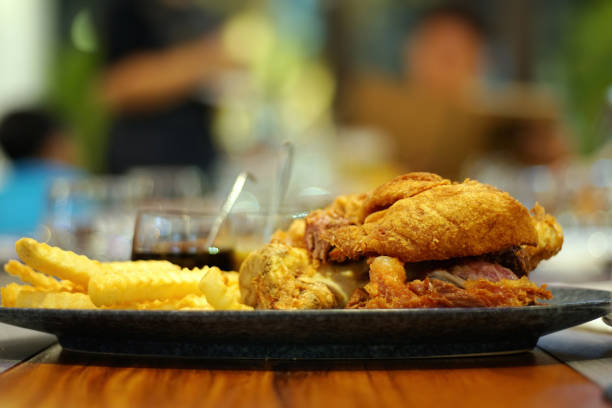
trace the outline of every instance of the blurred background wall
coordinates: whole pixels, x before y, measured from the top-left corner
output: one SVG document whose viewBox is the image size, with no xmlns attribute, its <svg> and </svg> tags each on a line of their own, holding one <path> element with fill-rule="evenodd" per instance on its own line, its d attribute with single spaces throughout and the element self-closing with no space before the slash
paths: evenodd
<svg viewBox="0 0 612 408">
<path fill-rule="evenodd" d="M 1 160 L 0 181 L 6 206 L 16 207 L 17 194 L 6 187 L 20 183 L 18 175 L 34 167 L 44 181 L 36 195 L 44 225 L 74 225 L 74 218 L 91 222 L 95 217 L 71 204 L 85 193 L 107 217 L 129 204 L 134 211 L 144 200 L 177 199 L 199 199 L 214 207 L 240 169 L 250 169 L 261 182 L 249 186 L 242 207 L 259 210 L 266 207 L 278 166 L 278 149 L 283 140 L 293 141 L 297 152 L 287 205 L 302 208 L 317 206 L 339 193 L 364 191 L 401 172 L 417 170 L 434 171 L 457 180 L 469 176 L 505 188 L 530 207 L 537 200 L 556 215 L 568 230 L 575 228 L 577 241 L 587 243 L 601 261 L 612 248 L 612 239 L 601 230 L 612 226 L 612 24 L 612 3 L 606 0 L 468 1 L 380 0 L 376 1 L 268 0 L 234 1 L 209 0 L 101 1 L 85 0 L 0 0 L 0 119 L 26 106 L 53 120 L 33 138 L 41 145 L 25 157 Z M 48 163 L 89 180 L 83 185 L 51 182 Z M 115 225 L 127 225 L 117 247 L 128 242 L 130 220 L 115 219 Z M 109 222 L 101 220 L 80 230 L 108 228 Z"/>
<path fill-rule="evenodd" d="M 249 41 L 234 46 L 234 52 L 242 47 L 242 60 L 247 59 L 259 92 L 265 88 L 264 99 L 269 99 L 272 92 L 280 99 L 281 83 L 292 79 L 297 87 L 317 95 L 294 96 L 299 102 L 286 102 L 303 113 L 292 119 L 294 129 L 303 126 L 305 111 L 329 108 L 299 106 L 303 101 L 332 98 L 336 109 L 341 108 L 342 96 L 350 86 L 349 76 L 374 71 L 388 77 L 399 77 L 403 62 L 400 50 L 424 10 L 432 6 L 433 2 L 392 0 L 357 2 L 349 0 L 334 2 L 300 1 L 289 4 L 273 0 L 245 2 L 194 1 L 206 14 L 216 16 L 235 41 Z M 486 27 L 486 68 L 482 79 L 490 89 L 499 89 L 510 83 L 533 85 L 541 91 L 541 99 L 548 97 L 560 111 L 572 149 L 581 154 L 591 154 L 606 141 L 606 96 L 609 92 L 610 34 L 607 22 L 612 12 L 608 2 L 599 0 L 573 2 L 564 0 L 491 2 L 473 0 L 459 3 L 476 12 Z M 103 7 L 87 0 L 63 0 L 53 1 L 28 0 L 19 2 L 1 1 L 2 37 L 0 113 L 25 103 L 40 100 L 53 106 L 76 127 L 85 167 L 95 171 L 104 171 L 107 166 L 99 152 L 105 148 L 107 122 L 104 107 L 96 98 L 93 81 L 104 67 L 105 43 L 94 21 Z M 229 120 L 224 114 L 233 96 L 226 94 L 218 127 L 218 144 L 232 150 L 232 138 L 265 139 L 286 137 L 270 134 L 244 136 L 247 118 L 236 112 L 237 120 Z M 259 126 L 280 126 L 268 123 L 277 119 L 256 117 L 247 119 Z M 311 65 L 299 67 L 308 72 L 301 76 L 295 73 L 297 60 Z M 303 81 L 298 84 L 297 78 L 311 78 L 318 93 Z M 288 117 L 287 108 L 278 117 Z"/>
<path fill-rule="evenodd" d="M 36 102 L 45 95 L 48 88 L 48 69 L 55 56 L 57 19 L 56 18 L 57 7 L 54 3 L 37 0 L 26 0 L 22 1 L 0 1 L 0 49 L 2 53 L 0 68 L 0 75 L 2 79 L 0 83 L 0 116 L 19 105 Z"/>
</svg>

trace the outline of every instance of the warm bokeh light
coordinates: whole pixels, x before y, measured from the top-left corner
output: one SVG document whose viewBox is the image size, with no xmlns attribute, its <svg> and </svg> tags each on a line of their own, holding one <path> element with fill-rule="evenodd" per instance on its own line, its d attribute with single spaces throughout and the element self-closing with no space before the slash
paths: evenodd
<svg viewBox="0 0 612 408">
<path fill-rule="evenodd" d="M 254 11 L 249 11 L 242 14 L 236 15 L 229 20 L 223 32 L 223 40 L 225 46 L 232 57 L 241 62 L 254 65 L 263 63 L 273 51 L 275 44 L 275 36 L 268 18 L 262 14 Z"/>
<path fill-rule="evenodd" d="M 325 65 L 319 63 L 302 66 L 290 72 L 285 83 L 283 85 L 281 100 L 281 113 L 284 124 L 291 134 L 298 134 L 304 131 L 310 126 L 323 117 L 324 113 L 330 109 L 332 100 L 334 93 L 334 81 L 329 71 Z"/>
<path fill-rule="evenodd" d="M 77 13 L 72 22 L 70 30 L 72 43 L 77 50 L 85 52 L 92 52 L 96 51 L 97 43 L 95 32 L 91 18 L 91 14 L 88 9 L 82 9 Z"/>
<path fill-rule="evenodd" d="M 244 65 L 243 71 L 231 75 L 224 83 L 223 91 L 220 97 L 220 110 L 216 120 L 217 139 L 227 152 L 236 153 L 250 149 L 258 142 L 279 141 L 286 139 L 299 140 L 307 129 L 317 125 L 323 126 L 330 118 L 330 110 L 334 95 L 335 83 L 328 66 L 320 56 L 309 55 L 312 39 L 308 42 L 282 30 L 282 22 L 257 12 L 249 11 L 230 18 L 223 31 L 224 44 L 229 54 Z"/>
</svg>

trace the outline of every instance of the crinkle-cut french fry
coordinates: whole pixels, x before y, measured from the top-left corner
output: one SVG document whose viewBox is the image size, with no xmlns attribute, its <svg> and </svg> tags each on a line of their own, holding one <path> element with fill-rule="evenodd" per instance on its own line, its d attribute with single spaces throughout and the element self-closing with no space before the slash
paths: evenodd
<svg viewBox="0 0 612 408">
<path fill-rule="evenodd" d="M 18 293 L 15 305 L 16 307 L 25 308 L 41 308 L 64 309 L 95 309 L 95 306 L 87 295 L 83 293 L 57 292 L 31 291 L 22 290 Z"/>
<path fill-rule="evenodd" d="M 136 261 L 127 261 L 105 262 L 101 263 L 103 271 L 120 272 L 129 273 L 143 271 L 153 269 L 157 271 L 164 270 L 174 270 L 179 271 L 181 267 L 165 260 L 140 260 Z"/>
<path fill-rule="evenodd" d="M 222 273 L 218 267 L 206 267 L 202 269 L 206 272 L 198 285 L 201 291 L 206 297 L 208 301 L 215 309 L 222 310 L 250 310 L 252 308 L 239 302 L 240 294 L 236 279 L 230 272 Z M 233 280 L 236 283 L 232 284 Z"/>
<path fill-rule="evenodd" d="M 212 306 L 208 303 L 205 296 L 196 294 L 191 294 L 179 299 L 173 299 L 157 300 L 146 302 L 132 303 L 107 307 L 113 309 L 123 309 L 146 310 L 214 310 Z"/>
<path fill-rule="evenodd" d="M 65 251 L 59 248 L 50 246 L 44 243 L 40 243 L 30 238 L 22 238 L 16 242 L 16 249 L 17 253 L 24 263 L 37 270 L 48 275 L 71 281 L 87 289 L 90 277 L 101 269 L 100 262 L 89 259 L 85 256 L 76 254 L 70 251 Z"/>
<path fill-rule="evenodd" d="M 9 274 L 20 278 L 23 282 L 28 283 L 37 288 L 53 291 L 84 292 L 83 288 L 70 281 L 64 280 L 60 281 L 41 273 L 35 271 L 30 267 L 14 260 L 10 260 L 4 267 L 5 271 Z"/>
<path fill-rule="evenodd" d="M 178 299 L 191 294 L 200 294 L 198 284 L 203 274 L 203 270 L 195 269 L 170 270 L 163 268 L 148 268 L 143 270 L 130 272 L 119 272 L 108 269 L 102 273 L 94 274 L 90 280 L 88 288 L 89 295 L 96 306 L 107 306 L 166 299 Z"/>
<path fill-rule="evenodd" d="M 1 288 L 0 289 L 0 295 L 2 299 L 2 307 L 15 307 L 17 298 L 20 292 L 25 291 L 36 291 L 33 287 L 29 285 L 22 285 L 15 283 L 11 283 Z"/>
<path fill-rule="evenodd" d="M 234 271 L 230 271 L 228 272 L 222 272 L 223 282 L 224 280 L 225 285 L 231 288 L 236 288 L 234 289 L 239 290 L 239 273 Z"/>
</svg>

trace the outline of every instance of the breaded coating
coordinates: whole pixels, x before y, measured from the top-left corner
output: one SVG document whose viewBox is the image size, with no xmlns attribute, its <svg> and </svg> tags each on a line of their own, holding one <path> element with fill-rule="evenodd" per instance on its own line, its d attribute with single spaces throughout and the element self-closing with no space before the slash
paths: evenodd
<svg viewBox="0 0 612 408">
<path fill-rule="evenodd" d="M 349 259 L 353 260 L 361 257 L 383 255 L 395 257 L 405 262 L 416 262 L 428 260 L 443 260 L 453 258 L 479 255 L 503 250 L 516 245 L 536 245 L 538 241 L 537 233 L 527 209 L 510 195 L 491 186 L 467 179 L 463 184 L 439 185 L 407 198 L 398 200 L 387 209 L 370 214 L 361 225 L 336 227 L 323 230 L 320 235 L 321 240 L 329 243 L 331 250 L 328 255 L 330 260 L 341 262 Z M 321 253 L 313 254 L 320 257 Z"/>
<path fill-rule="evenodd" d="M 461 288 L 451 283 L 436 279 L 415 280 L 407 282 L 403 263 L 396 258 L 382 256 L 374 259 L 370 266 L 370 282 L 362 289 L 356 290 L 346 308 L 420 308 L 443 307 L 482 307 L 521 306 L 539 304 L 540 299 L 549 299 L 553 296 L 544 286 L 540 287 L 531 282 L 525 277 L 515 280 L 503 279 L 495 282 L 483 279 L 465 281 L 465 288 Z"/>
<path fill-rule="evenodd" d="M 533 224 L 538 236 L 538 241 L 536 246 L 530 246 L 526 245 L 516 246 L 500 253 L 487 255 L 483 258 L 489 262 L 498 263 L 511 269 L 519 276 L 528 275 L 530 271 L 534 270 L 542 260 L 548 259 L 558 253 L 563 244 L 563 232 L 561 227 L 552 215 L 546 213 L 543 207 L 536 203 L 534 207 L 531 211 Z"/>
<path fill-rule="evenodd" d="M 353 194 L 338 196 L 324 211 L 335 218 L 341 218 L 346 220 L 351 224 L 358 224 L 362 222 L 365 215 L 364 212 L 364 204 L 370 195 L 361 193 L 359 194 Z"/>
<path fill-rule="evenodd" d="M 240 272 L 240 290 L 242 302 L 256 308 L 269 309 L 315 309 L 337 307 L 343 307 L 357 287 L 362 287 L 368 280 L 368 265 L 364 262 L 348 263 L 340 265 L 325 264 L 321 265 L 311 260 L 306 250 L 276 243 L 267 245 L 257 251 L 252 252 L 242 265 Z M 211 301 L 214 307 L 218 307 Z"/>
<path fill-rule="evenodd" d="M 365 216 L 363 212 L 363 203 L 368 198 L 368 194 L 354 194 L 350 195 L 338 196 L 327 208 L 313 211 L 306 216 L 304 238 L 305 246 L 309 251 L 315 260 L 325 260 L 327 254 L 331 249 L 331 244 L 320 236 L 327 230 L 345 226 L 361 224 Z"/>
<path fill-rule="evenodd" d="M 532 217 L 532 221 L 537 232 L 538 237 L 537 246 L 524 246 L 523 249 L 525 251 L 529 263 L 528 270 L 533 270 L 537 266 L 539 262 L 550 258 L 559 252 L 563 244 L 563 233 L 562 228 L 553 216 L 546 213 L 542 206 L 537 203 L 531 211 Z"/>
<path fill-rule="evenodd" d="M 300 248 L 305 248 L 305 219 L 297 219 L 292 222 L 287 231 L 281 230 L 277 230 L 272 236 L 269 243 L 278 243 Z"/>
<path fill-rule="evenodd" d="M 327 260 L 328 254 L 332 249 L 332 245 L 330 241 L 327 237 L 328 231 L 353 225 L 349 220 L 338 216 L 325 210 L 314 210 L 305 219 L 305 244 L 313 259 L 325 262 Z"/>
<path fill-rule="evenodd" d="M 262 248 L 251 253 L 245 260 L 240 269 L 240 288 L 242 303 L 261 309 L 316 309 L 331 308 L 336 306 L 336 298 L 332 290 L 323 281 L 323 277 L 318 275 L 305 249 L 291 247 L 281 244 L 268 244 Z"/>
<path fill-rule="evenodd" d="M 399 176 L 384 184 L 375 189 L 367 198 L 363 203 L 363 208 L 362 213 L 364 218 L 370 214 L 387 208 L 400 199 L 408 198 L 440 185 L 450 185 L 451 181 L 435 174 L 423 172 L 414 172 Z"/>
</svg>

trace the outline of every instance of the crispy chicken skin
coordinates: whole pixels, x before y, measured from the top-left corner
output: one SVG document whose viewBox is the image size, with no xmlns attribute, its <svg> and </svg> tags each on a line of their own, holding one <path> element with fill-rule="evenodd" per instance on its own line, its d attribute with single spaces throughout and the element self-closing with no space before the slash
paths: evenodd
<svg viewBox="0 0 612 408">
<path fill-rule="evenodd" d="M 470 180 L 460 184 L 443 184 L 399 200 L 386 209 L 368 215 L 362 225 L 352 225 L 326 229 L 320 233 L 320 239 L 329 244 L 330 249 L 327 255 L 329 260 L 341 262 L 348 259 L 380 255 L 396 257 L 405 262 L 417 262 L 427 260 L 441 260 L 459 257 L 472 256 L 495 252 L 517 245 L 536 245 L 538 237 L 530 216 L 526 208 L 508 194 L 487 185 Z M 312 253 L 316 257 L 326 258 L 324 254 Z M 306 229 L 308 239 L 308 219 Z"/>
<path fill-rule="evenodd" d="M 304 220 L 295 220 L 287 231 L 276 231 L 269 244 L 249 255 L 240 269 L 240 286 L 243 303 L 261 309 L 313 309 L 338 307 L 367 308 L 474 307 L 533 305 L 551 297 L 551 293 L 529 281 L 526 275 L 542 260 L 550 258 L 560 250 L 563 242 L 563 233 L 558 223 L 537 204 L 531 212 L 508 194 L 491 186 L 467 179 L 462 183 L 455 183 L 431 173 L 408 173 L 380 186 L 370 194 L 356 194 L 337 197 L 329 207 L 311 212 Z"/>
<path fill-rule="evenodd" d="M 538 239 L 536 246 L 527 246 L 529 245 L 516 246 L 500 252 L 487 254 L 481 257 L 484 261 L 499 264 L 510 269 L 519 276 L 528 275 L 530 271 L 534 270 L 541 261 L 548 259 L 555 255 L 562 248 L 563 242 L 563 232 L 561 227 L 557 222 L 554 217 L 546 213 L 543 207 L 536 203 L 534 207 L 531 211 L 533 225 L 537 232 Z"/>
<path fill-rule="evenodd" d="M 365 199 L 366 200 L 370 195 L 361 193 L 363 194 L 352 194 L 339 196 L 323 211 L 334 218 L 340 218 L 346 220 L 350 224 L 357 224 L 361 223 L 366 214 L 363 213 Z"/>
<path fill-rule="evenodd" d="M 546 213 L 537 203 L 530 216 L 525 207 L 507 194 L 491 186 L 467 179 L 464 183 L 453 183 L 432 173 L 410 173 L 398 177 L 382 185 L 369 194 L 340 196 L 327 208 L 311 212 L 305 219 L 303 242 L 300 235 L 292 245 L 307 248 L 314 259 L 321 262 L 353 260 L 380 255 L 394 256 L 406 262 L 417 262 L 421 260 L 441 260 L 469 256 L 483 256 L 487 261 L 500 263 L 521 276 L 534 269 L 541 260 L 549 258 L 560 250 L 563 240 L 562 230 L 554 218 Z"/>
<path fill-rule="evenodd" d="M 408 198 L 425 191 L 440 185 L 447 185 L 451 184 L 450 180 L 445 179 L 435 174 L 422 172 L 415 172 L 399 176 L 380 186 L 367 196 L 363 203 L 363 209 L 361 212 L 364 218 L 370 214 L 387 208 L 400 199 Z"/>
<path fill-rule="evenodd" d="M 526 269 L 529 271 L 533 270 L 538 265 L 540 261 L 550 258 L 559 252 L 563 244 L 563 232 L 561 227 L 552 215 L 546 213 L 543 207 L 536 203 L 534 207 L 531 211 L 532 217 L 532 221 L 536 230 L 538 238 L 536 246 L 524 246 L 520 248 L 527 263 Z"/>
<path fill-rule="evenodd" d="M 550 299 L 553 295 L 543 287 L 539 287 L 531 282 L 525 277 L 515 280 L 504 279 L 497 281 L 490 281 L 485 279 L 469 280 L 465 281 L 465 288 L 461 288 L 451 283 L 441 280 L 428 278 L 406 282 L 406 276 L 403 263 L 396 258 L 381 256 L 373 259 L 370 266 L 370 282 L 362 289 L 356 289 L 346 308 L 420 308 L 443 307 L 483 307 L 506 306 L 521 306 L 538 304 L 539 299 Z"/>
<path fill-rule="evenodd" d="M 241 266 L 239 279 L 242 302 L 255 308 L 268 309 L 316 309 L 331 308 L 337 306 L 333 291 L 325 283 L 321 282 L 315 268 L 310 261 L 308 254 L 305 249 L 292 247 L 282 244 L 268 244 L 259 250 L 252 252 L 245 260 Z"/>
<path fill-rule="evenodd" d="M 368 194 L 351 194 L 337 197 L 327 208 L 313 211 L 305 217 L 305 245 L 315 260 L 326 260 L 327 254 L 332 248 L 328 240 L 325 239 L 321 236 L 328 230 L 345 226 L 361 224 L 364 217 L 363 208 L 364 201 L 368 198 Z"/>
<path fill-rule="evenodd" d="M 290 225 L 287 231 L 279 230 L 275 231 L 270 240 L 270 243 L 276 243 L 299 248 L 306 248 L 305 237 L 305 219 L 295 219 Z"/>
<path fill-rule="evenodd" d="M 344 307 L 354 291 L 368 282 L 368 266 L 366 262 L 358 262 L 339 265 L 313 263 L 306 250 L 302 248 L 297 248 L 278 243 L 271 243 L 258 250 L 251 253 L 245 260 L 240 269 L 240 290 L 243 303 L 261 309 L 316 309 L 338 307 Z"/>
</svg>

